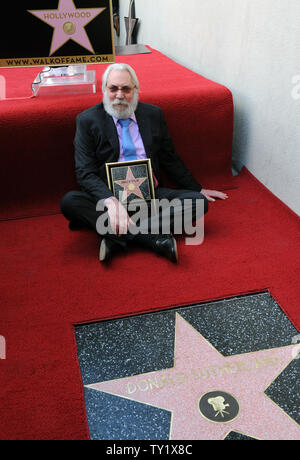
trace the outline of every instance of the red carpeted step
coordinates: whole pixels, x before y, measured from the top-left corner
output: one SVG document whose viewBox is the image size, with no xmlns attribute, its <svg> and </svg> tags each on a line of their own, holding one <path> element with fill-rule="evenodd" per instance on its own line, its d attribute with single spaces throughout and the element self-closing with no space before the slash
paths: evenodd
<svg viewBox="0 0 300 460">
<path fill-rule="evenodd" d="M 77 114 L 102 101 L 101 78 L 106 65 L 87 66 L 96 70 L 98 85 L 97 93 L 89 95 L 39 96 L 30 99 L 1 101 L 0 108 L 1 154 L 0 183 L 0 218 L 21 217 L 25 215 L 47 214 L 59 209 L 59 199 L 64 193 L 75 188 L 73 139 L 75 132 L 75 119 Z M 141 87 L 140 100 L 158 105 L 163 109 L 176 149 L 204 188 L 229 189 L 233 184 L 231 165 L 233 122 L 233 104 L 231 92 L 223 86 L 199 75 L 176 63 L 156 50 L 151 49 L 152 53 L 117 57 L 116 62 L 126 62 L 134 67 L 139 78 Z M 28 96 L 31 83 L 41 68 L 18 68 L 14 69 L 2 69 L 1 73 L 7 80 L 7 97 Z"/>
</svg>

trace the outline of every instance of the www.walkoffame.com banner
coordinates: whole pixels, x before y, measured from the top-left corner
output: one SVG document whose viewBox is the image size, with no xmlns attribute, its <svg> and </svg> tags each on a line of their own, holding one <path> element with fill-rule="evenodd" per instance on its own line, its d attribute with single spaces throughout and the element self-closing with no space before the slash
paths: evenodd
<svg viewBox="0 0 300 460">
<path fill-rule="evenodd" d="M 115 60 L 113 37 L 112 5 L 111 0 L 26 0 L 22 2 L 9 2 L 1 7 L 0 32 L 0 67 L 54 66 L 61 66 L 79 64 L 111 63 Z"/>
</svg>

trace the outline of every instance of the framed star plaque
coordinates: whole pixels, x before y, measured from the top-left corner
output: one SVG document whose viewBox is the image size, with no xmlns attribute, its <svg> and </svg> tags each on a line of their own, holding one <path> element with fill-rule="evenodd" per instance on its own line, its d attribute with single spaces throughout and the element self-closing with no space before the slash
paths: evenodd
<svg viewBox="0 0 300 460">
<path fill-rule="evenodd" d="M 141 160 L 122 162 L 106 163 L 106 168 L 108 184 L 115 197 L 123 204 L 127 205 L 133 201 L 144 200 L 150 204 L 151 200 L 155 198 L 152 169 L 150 159 L 145 159 Z"/>
<path fill-rule="evenodd" d="M 25 0 L 21 2 L 10 1 L 1 6 L 0 49 L 0 67 L 56 66 L 80 65 L 104 63 L 110 63 L 115 61 L 113 36 L 112 4 L 110 0 Z"/>
</svg>

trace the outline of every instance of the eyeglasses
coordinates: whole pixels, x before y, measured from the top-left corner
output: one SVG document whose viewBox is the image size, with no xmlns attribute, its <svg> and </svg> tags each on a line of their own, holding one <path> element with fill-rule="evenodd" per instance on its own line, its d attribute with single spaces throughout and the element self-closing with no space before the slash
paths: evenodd
<svg viewBox="0 0 300 460">
<path fill-rule="evenodd" d="M 133 91 L 134 87 L 127 86 L 119 87 L 112 85 L 114 86 L 109 86 L 108 89 L 113 94 L 118 92 L 119 91 L 120 91 L 125 94 L 129 94 Z"/>
</svg>

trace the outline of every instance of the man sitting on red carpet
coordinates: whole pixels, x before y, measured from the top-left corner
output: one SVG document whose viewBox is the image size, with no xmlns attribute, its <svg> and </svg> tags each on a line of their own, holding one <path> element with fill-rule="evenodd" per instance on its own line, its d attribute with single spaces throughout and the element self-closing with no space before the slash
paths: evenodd
<svg viewBox="0 0 300 460">
<path fill-rule="evenodd" d="M 112 254 L 127 248 L 130 242 L 148 248 L 176 263 L 177 255 L 176 241 L 171 233 L 151 233 L 148 219 L 147 230 L 138 233 L 129 231 L 136 224 L 129 215 L 126 208 L 114 197 L 108 186 L 106 174 L 106 163 L 128 161 L 135 159 L 151 158 L 151 162 L 155 184 L 155 196 L 157 200 L 179 200 L 181 215 L 184 211 L 185 203 L 190 203 L 192 220 L 200 216 L 197 212 L 200 203 L 204 214 L 208 211 L 208 201 L 215 201 L 215 198 L 226 199 L 227 195 L 221 192 L 203 189 L 193 176 L 175 150 L 167 129 L 161 108 L 138 101 L 139 83 L 134 70 L 128 64 L 113 64 L 106 69 L 102 79 L 103 102 L 86 110 L 77 116 L 76 134 L 74 140 L 76 177 L 82 191 L 70 191 L 62 198 L 61 207 L 63 214 L 70 222 L 69 227 L 73 229 L 83 226 L 87 226 L 95 230 L 102 236 L 99 257 L 102 262 L 110 261 Z M 181 189 L 172 189 L 161 186 L 160 168 L 164 169 L 171 179 L 176 181 Z M 97 220 L 104 214 L 108 217 L 110 232 L 102 232 Z M 168 214 L 171 219 L 170 228 L 174 228 L 176 210 Z"/>
</svg>

